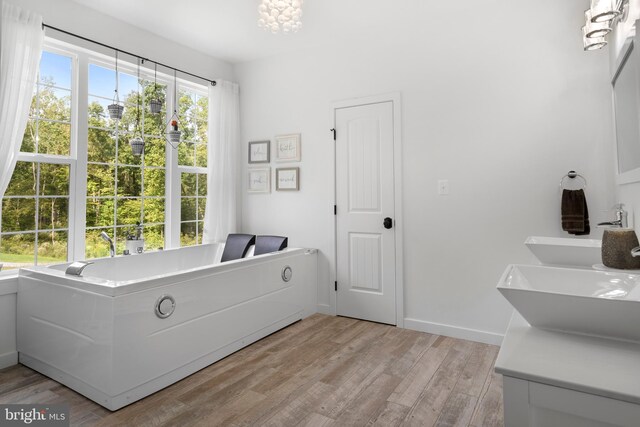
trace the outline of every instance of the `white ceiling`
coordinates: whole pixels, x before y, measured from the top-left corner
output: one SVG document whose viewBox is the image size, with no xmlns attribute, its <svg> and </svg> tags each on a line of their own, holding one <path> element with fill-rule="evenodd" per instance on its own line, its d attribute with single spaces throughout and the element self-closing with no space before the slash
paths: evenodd
<svg viewBox="0 0 640 427">
<path fill-rule="evenodd" d="M 396 43 L 403 39 L 411 25 L 424 25 L 424 19 L 433 16 L 426 5 L 435 3 L 420 0 L 402 1 L 376 0 L 306 0 L 303 5 L 303 28 L 299 33 L 273 35 L 257 27 L 257 7 L 260 0 L 73 0 L 78 3 L 161 36 L 220 59 L 233 63 L 243 62 L 312 47 L 355 46 L 387 44 L 392 36 Z"/>
</svg>

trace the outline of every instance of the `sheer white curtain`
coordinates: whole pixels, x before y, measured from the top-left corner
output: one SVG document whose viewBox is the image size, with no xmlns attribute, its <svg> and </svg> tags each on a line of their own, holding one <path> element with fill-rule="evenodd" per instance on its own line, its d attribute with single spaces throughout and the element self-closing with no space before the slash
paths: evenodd
<svg viewBox="0 0 640 427">
<path fill-rule="evenodd" d="M 4 195 L 14 170 L 16 162 L 16 157 L 20 149 L 27 121 L 42 50 L 44 35 L 42 28 L 42 17 L 3 1 L 2 8 L 0 43 L 0 197 Z"/>
<path fill-rule="evenodd" d="M 237 163 L 237 150 L 239 142 L 239 88 L 237 84 L 218 80 L 216 86 L 210 86 L 209 92 L 208 169 L 208 192 L 205 212 L 203 242 L 207 243 L 220 242 L 226 240 L 227 235 L 236 231 Z"/>
</svg>

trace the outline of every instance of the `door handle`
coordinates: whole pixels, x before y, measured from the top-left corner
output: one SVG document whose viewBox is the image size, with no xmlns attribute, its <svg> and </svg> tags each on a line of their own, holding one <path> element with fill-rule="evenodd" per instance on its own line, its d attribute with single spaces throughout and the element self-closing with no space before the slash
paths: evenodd
<svg viewBox="0 0 640 427">
<path fill-rule="evenodd" d="M 392 218 L 388 217 L 385 217 L 383 221 L 383 225 L 385 229 L 391 229 L 393 225 L 393 221 Z"/>
</svg>

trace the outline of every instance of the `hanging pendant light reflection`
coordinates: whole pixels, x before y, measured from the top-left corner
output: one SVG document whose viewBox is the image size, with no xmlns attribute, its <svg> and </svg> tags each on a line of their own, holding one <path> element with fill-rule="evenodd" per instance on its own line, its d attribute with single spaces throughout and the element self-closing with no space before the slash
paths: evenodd
<svg viewBox="0 0 640 427">
<path fill-rule="evenodd" d="M 123 115 L 124 107 L 120 103 L 118 91 L 118 82 L 119 78 L 118 73 L 118 52 L 116 49 L 115 54 L 115 84 L 114 97 L 112 103 L 107 107 L 109 115 L 112 120 L 120 120 Z"/>
<path fill-rule="evenodd" d="M 145 142 L 143 138 L 139 136 L 138 136 L 131 138 L 129 142 L 132 152 L 133 156 L 140 156 L 144 153 Z"/>
<path fill-rule="evenodd" d="M 173 114 L 166 125 L 167 129 L 165 136 L 166 139 L 173 149 L 177 149 L 181 139 L 181 132 L 179 129 L 179 125 L 180 123 L 177 111 L 177 99 L 178 95 L 177 82 L 177 77 L 176 70 L 174 70 L 174 106 L 173 104 L 174 109 Z"/>
<path fill-rule="evenodd" d="M 162 103 L 158 97 L 157 99 L 157 63 L 154 63 L 154 73 L 153 98 L 149 102 L 150 110 L 152 114 L 157 114 L 161 112 L 162 108 Z"/>
<path fill-rule="evenodd" d="M 145 142 L 143 137 L 143 133 L 141 129 L 140 122 L 140 106 L 141 102 L 140 89 L 140 58 L 138 58 L 137 69 L 138 91 L 138 95 L 136 105 L 136 122 L 133 137 L 129 141 L 130 146 L 132 150 L 132 154 L 135 156 L 140 156 L 144 153 Z"/>
</svg>

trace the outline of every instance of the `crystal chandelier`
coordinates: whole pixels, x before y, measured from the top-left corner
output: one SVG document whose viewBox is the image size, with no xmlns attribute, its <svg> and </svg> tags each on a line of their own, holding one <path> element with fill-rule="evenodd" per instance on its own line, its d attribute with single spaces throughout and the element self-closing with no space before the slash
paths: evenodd
<svg viewBox="0 0 640 427">
<path fill-rule="evenodd" d="M 275 34 L 282 30 L 284 33 L 297 32 L 302 26 L 301 20 L 302 14 L 301 6 L 304 0 L 261 0 L 258 10 L 259 17 L 258 20 L 258 26 Z"/>
</svg>

